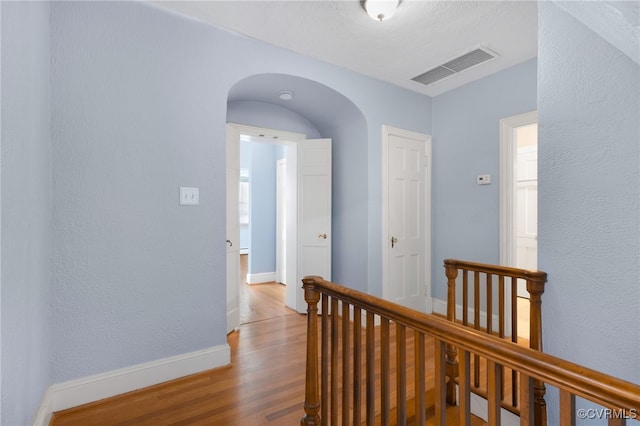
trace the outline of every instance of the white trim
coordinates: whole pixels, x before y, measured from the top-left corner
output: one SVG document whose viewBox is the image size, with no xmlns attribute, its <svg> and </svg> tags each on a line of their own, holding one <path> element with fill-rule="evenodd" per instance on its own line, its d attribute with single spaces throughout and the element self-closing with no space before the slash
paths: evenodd
<svg viewBox="0 0 640 426">
<path fill-rule="evenodd" d="M 247 284 L 255 284 L 273 282 L 276 280 L 276 272 L 267 272 L 263 273 L 252 274 L 248 273 L 247 272 L 246 279 Z"/>
<path fill-rule="evenodd" d="M 424 285 L 425 299 L 425 313 L 430 314 L 433 309 L 431 277 L 431 196 L 432 174 L 432 140 L 431 135 L 424 134 L 401 129 L 386 125 L 382 125 L 382 132 L 382 242 L 382 254 L 381 258 L 382 276 L 382 298 L 388 300 L 389 288 L 389 273 L 388 269 L 389 243 L 388 216 L 389 198 L 388 183 L 389 135 L 393 133 L 405 137 L 424 141 L 425 145 L 425 154 L 426 158 L 425 165 L 427 170 L 425 173 L 425 215 L 424 255 L 425 281 Z"/>
<path fill-rule="evenodd" d="M 305 140 L 306 136 L 305 134 L 290 132 L 279 130 L 259 127 L 234 123 L 227 123 L 228 126 L 231 126 L 236 129 L 242 135 L 254 136 L 270 138 L 290 142 Z"/>
<path fill-rule="evenodd" d="M 243 248 L 239 250 L 240 255 L 247 255 L 249 253 L 249 249 L 247 248 Z"/>
<path fill-rule="evenodd" d="M 447 313 L 447 301 L 445 300 L 433 298 L 433 313 L 441 315 L 446 317 Z M 487 313 L 484 311 L 480 311 L 480 327 L 486 328 L 487 322 Z M 493 313 L 492 318 L 492 325 L 494 330 L 498 330 L 500 322 L 499 320 L 499 316 Z M 462 305 L 458 304 L 456 306 L 456 319 L 461 319 L 463 310 Z M 473 324 L 473 320 L 475 317 L 475 312 L 473 308 L 470 308 L 468 312 L 468 317 L 470 321 L 470 324 Z M 505 329 L 505 336 L 510 336 L 511 334 L 510 329 L 509 332 Z"/>
<path fill-rule="evenodd" d="M 530 124 L 537 123 L 538 118 L 537 111 L 533 111 L 526 113 L 517 115 L 501 119 L 499 123 L 500 127 L 500 263 L 505 266 L 513 266 L 515 261 L 514 225 L 514 200 L 515 202 L 514 174 L 513 165 L 515 161 L 516 151 L 514 148 L 515 138 L 515 128 Z"/>
<path fill-rule="evenodd" d="M 500 233 L 499 254 L 500 264 L 506 266 L 515 266 L 515 252 L 516 248 L 515 237 L 515 185 L 514 164 L 516 159 L 515 140 L 515 128 L 530 124 L 537 123 L 538 119 L 537 110 L 501 119 L 499 123 L 500 129 L 500 193 L 499 197 L 500 211 Z M 511 287 L 506 285 L 505 300 L 511 301 Z M 511 317 L 511 306 L 508 302 L 505 307 L 505 315 Z M 508 321 L 505 330 L 511 335 L 511 325 Z"/>
<path fill-rule="evenodd" d="M 49 424 L 45 421 L 50 418 L 52 413 L 114 396 L 226 365 L 230 364 L 230 348 L 228 343 L 210 348 L 179 355 L 86 377 L 50 386 L 46 392 L 33 424 L 39 426 Z"/>
<path fill-rule="evenodd" d="M 470 394 L 470 412 L 476 416 L 479 417 L 485 421 L 488 421 L 488 411 L 487 400 L 476 394 L 472 392 Z M 501 407 L 501 426 L 520 426 L 520 417 L 505 409 Z"/>
<path fill-rule="evenodd" d="M 53 412 L 51 408 L 52 404 L 52 397 L 51 386 L 46 390 L 38 410 L 36 414 L 35 418 L 32 423 L 33 426 L 48 426 L 50 422 Z"/>
</svg>

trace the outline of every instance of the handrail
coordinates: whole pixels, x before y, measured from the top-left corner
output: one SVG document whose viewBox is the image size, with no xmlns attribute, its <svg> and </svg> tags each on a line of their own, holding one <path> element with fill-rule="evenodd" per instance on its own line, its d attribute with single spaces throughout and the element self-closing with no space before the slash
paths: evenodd
<svg viewBox="0 0 640 426">
<path fill-rule="evenodd" d="M 487 273 L 499 275 L 507 275 L 522 279 L 537 278 L 546 280 L 547 274 L 541 271 L 535 271 L 505 266 L 481 263 L 465 261 L 454 259 L 445 259 L 444 262 L 445 266 L 451 266 L 460 269 L 465 269 L 476 270 Z"/>
<path fill-rule="evenodd" d="M 493 312 L 497 312 L 497 333 L 502 338 L 507 338 L 506 331 L 509 325 L 511 329 L 511 342 L 518 342 L 517 285 L 519 280 L 524 281 L 529 295 L 529 348 L 542 351 L 542 315 L 541 304 L 547 278 L 546 272 L 526 270 L 519 268 L 473 262 L 454 259 L 445 259 L 444 264 L 447 280 L 447 320 L 457 322 L 456 313 L 458 306 L 456 299 L 458 275 L 462 274 L 462 324 L 480 330 L 480 304 L 481 292 L 486 296 L 486 332 L 490 334 L 494 332 L 494 317 Z M 453 345 L 449 344 L 446 351 L 447 367 L 447 375 L 450 379 L 447 384 L 447 402 L 452 405 L 456 404 L 456 388 L 455 381 L 458 377 L 457 351 Z M 545 385 L 537 379 L 534 384 L 534 396 L 535 426 L 547 426 L 546 418 Z M 517 372 L 512 370 L 510 380 L 512 387 L 509 404 L 502 398 L 502 406 L 519 415 L 517 380 L 518 376 Z M 480 379 L 479 354 L 474 356 L 474 390 L 481 395 L 485 394 L 478 389 Z M 473 284 L 474 292 L 472 305 L 474 319 L 469 323 L 469 286 Z M 495 287 L 498 295 L 498 306 L 493 306 L 493 293 Z M 510 301 L 511 315 L 507 316 L 505 310 Z M 506 290 L 511 289 L 510 297 L 506 297 Z"/>
<path fill-rule="evenodd" d="M 320 277 L 310 276 L 302 279 L 306 300 L 318 302 L 320 294 L 324 294 L 418 331 L 464 350 L 481 356 L 492 362 L 518 371 L 531 378 L 540 380 L 561 390 L 586 399 L 608 408 L 631 410 L 635 413 L 640 413 L 640 385 L 620 379 L 548 354 L 513 344 L 497 337 L 480 332 L 434 316 L 421 313 L 385 300 L 325 280 Z M 305 410 L 308 402 L 311 406 L 320 402 L 305 400 Z M 318 320 L 309 318 L 310 323 Z M 307 362 L 313 354 L 308 354 Z M 307 389 L 307 398 L 311 395 Z M 312 345 L 307 348 L 314 350 Z"/>
</svg>

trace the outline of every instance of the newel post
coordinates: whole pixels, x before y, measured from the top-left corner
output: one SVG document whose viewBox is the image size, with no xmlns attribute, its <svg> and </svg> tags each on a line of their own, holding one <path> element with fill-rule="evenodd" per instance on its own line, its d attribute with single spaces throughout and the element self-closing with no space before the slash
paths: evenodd
<svg viewBox="0 0 640 426">
<path fill-rule="evenodd" d="M 527 290 L 530 296 L 530 348 L 540 351 L 543 351 L 542 338 L 542 328 L 541 299 L 547 279 L 547 274 L 543 272 L 529 272 L 527 278 Z M 544 397 L 546 390 L 544 383 L 538 380 L 534 380 L 534 418 L 535 426 L 547 426 L 547 414 L 546 403 Z"/>
<path fill-rule="evenodd" d="M 458 375 L 457 350 L 452 344 L 447 343 L 445 351 L 446 361 L 446 375 L 448 379 L 446 393 L 446 402 L 450 405 L 456 405 L 456 379 Z M 444 262 L 446 271 L 448 292 L 447 299 L 447 320 L 456 323 L 456 279 L 458 274 L 458 270 L 457 266 L 453 260 L 447 259 Z"/>
<path fill-rule="evenodd" d="M 304 291 L 305 300 L 308 305 L 307 312 L 307 332 L 306 365 L 305 392 L 304 409 L 305 415 L 300 421 L 301 426 L 320 425 L 320 417 L 318 413 L 320 408 L 318 374 L 319 369 L 318 350 L 318 303 L 320 299 L 320 293 L 314 287 L 316 277 L 306 277 L 302 279 Z"/>
</svg>

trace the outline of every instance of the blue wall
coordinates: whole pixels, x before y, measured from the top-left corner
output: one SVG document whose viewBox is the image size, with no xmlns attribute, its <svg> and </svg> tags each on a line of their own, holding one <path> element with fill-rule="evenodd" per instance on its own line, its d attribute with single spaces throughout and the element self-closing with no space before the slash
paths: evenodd
<svg viewBox="0 0 640 426">
<path fill-rule="evenodd" d="M 549 282 L 543 298 L 543 331 L 545 351 L 635 383 L 640 383 L 640 204 L 640 66 L 551 2 L 539 2 L 539 238 L 539 267 L 549 273 Z M 557 413 L 557 400 L 552 393 L 548 398 L 551 416 Z"/>
<path fill-rule="evenodd" d="M 60 2 L 52 4 L 52 40 L 53 182 L 54 280 L 53 299 L 53 383 L 63 381 L 226 343 L 225 260 L 225 186 L 225 123 L 227 119 L 227 97 L 231 87 L 248 76 L 265 73 L 287 73 L 319 82 L 349 98 L 362 113 L 366 124 L 367 152 L 347 161 L 366 162 L 367 181 L 366 234 L 354 236 L 370 242 L 367 257 L 369 288 L 380 291 L 380 175 L 381 125 L 388 124 L 430 134 L 430 99 L 386 83 L 199 23 L 140 2 Z M 200 187 L 200 207 L 194 208 L 179 207 L 176 194 L 180 186 Z M 126 188 L 142 188 L 144 192 L 130 191 Z"/>
<path fill-rule="evenodd" d="M 250 241 L 250 255 L 248 261 L 248 274 L 266 273 L 276 272 L 276 177 L 277 145 L 263 142 L 252 142 L 250 150 L 251 161 L 250 174 L 250 223 L 249 227 Z"/>
<path fill-rule="evenodd" d="M 537 63 L 534 59 L 433 98 L 433 157 L 432 224 L 433 228 L 432 293 L 435 298 L 446 300 L 446 279 L 442 265 L 445 258 L 453 258 L 495 264 L 499 262 L 499 120 L 514 115 L 536 110 L 537 90 Z M 476 180 L 477 174 L 492 174 L 492 184 L 478 187 Z"/>
<path fill-rule="evenodd" d="M 0 424 L 5 425 L 23 425 L 30 424 L 47 388 L 51 383 L 51 331 L 50 327 L 51 279 L 51 160 L 50 53 L 50 5 L 46 3 L 1 2 L 2 78 L 1 131 L 1 202 L 2 206 L 1 265 L 1 389 Z"/>
</svg>

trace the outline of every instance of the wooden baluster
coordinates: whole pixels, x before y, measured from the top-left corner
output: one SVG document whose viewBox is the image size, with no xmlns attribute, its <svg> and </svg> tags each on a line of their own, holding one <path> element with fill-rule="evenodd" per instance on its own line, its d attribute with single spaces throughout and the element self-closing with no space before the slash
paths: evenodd
<svg viewBox="0 0 640 426">
<path fill-rule="evenodd" d="M 486 274 L 486 310 L 487 308 L 486 317 L 487 322 L 486 327 L 488 334 L 493 334 L 493 325 L 492 321 L 493 315 L 493 297 L 492 293 L 493 289 L 492 276 L 491 274 Z"/>
<path fill-rule="evenodd" d="M 533 426 L 534 422 L 533 415 L 534 415 L 533 390 L 533 381 L 530 377 L 520 373 L 520 399 L 518 404 L 520 412 L 520 426 Z"/>
<path fill-rule="evenodd" d="M 575 426 L 576 423 L 575 396 L 568 391 L 560 389 L 560 398 L 559 396 L 560 404 L 560 425 L 565 426 Z"/>
<path fill-rule="evenodd" d="M 468 319 L 469 301 L 468 270 L 462 269 L 462 288 L 463 292 L 462 297 L 463 298 L 462 305 L 462 324 L 468 327 L 469 321 Z"/>
<path fill-rule="evenodd" d="M 381 357 L 381 426 L 389 426 L 390 422 L 390 342 L 389 319 L 382 317 L 381 320 L 381 344 L 380 342 Z"/>
<path fill-rule="evenodd" d="M 627 423 L 625 418 L 616 418 L 610 417 L 608 420 L 608 426 L 626 426 L 626 422 Z"/>
<path fill-rule="evenodd" d="M 490 360 L 487 360 L 487 394 L 488 416 L 488 424 L 494 426 L 500 426 L 501 422 L 501 388 L 503 383 L 502 372 L 502 366 Z"/>
<path fill-rule="evenodd" d="M 444 367 L 445 361 L 446 346 L 444 342 L 436 339 L 434 339 L 435 348 L 434 349 L 435 365 L 434 378 L 435 382 L 434 387 L 434 424 L 441 426 L 446 425 L 446 404 L 448 404 L 447 397 L 447 378 Z"/>
<path fill-rule="evenodd" d="M 474 271 L 474 329 L 479 330 L 480 328 L 480 275 L 478 271 Z M 480 385 L 480 357 L 474 354 L 474 385 L 477 389 Z"/>
<path fill-rule="evenodd" d="M 350 305 L 343 301 L 342 304 L 342 423 L 344 426 L 348 426 L 349 418 L 349 404 L 350 394 L 349 390 L 350 368 Z"/>
<path fill-rule="evenodd" d="M 415 425 L 424 425 L 426 422 L 426 406 L 425 402 L 426 394 L 425 371 L 425 335 L 416 330 L 414 333 L 415 369 L 415 400 L 416 412 L 415 416 L 416 420 Z"/>
<path fill-rule="evenodd" d="M 361 381 L 362 377 L 361 368 L 361 359 L 362 355 L 361 344 L 362 333 L 361 324 L 362 320 L 361 315 L 362 313 L 360 308 L 354 306 L 354 316 L 353 335 L 354 347 L 353 354 L 354 358 L 353 377 L 353 425 L 358 426 L 362 424 L 361 415 Z"/>
<path fill-rule="evenodd" d="M 396 410 L 397 418 L 396 425 L 402 425 L 406 424 L 406 402 L 407 398 L 406 387 L 407 383 L 406 376 L 406 329 L 403 325 L 396 323 L 396 394 L 397 398 L 396 405 Z"/>
<path fill-rule="evenodd" d="M 331 405 L 330 409 L 331 413 L 331 426 L 338 426 L 339 406 L 338 382 L 339 378 L 338 373 L 339 371 L 338 366 L 339 356 L 338 358 L 339 342 L 339 300 L 336 298 L 331 298 L 331 368 L 330 393 Z"/>
<path fill-rule="evenodd" d="M 542 335 L 541 298 L 547 277 L 546 273 L 542 272 L 531 272 L 527 274 L 527 290 L 530 296 L 530 348 L 542 351 Z M 543 382 L 536 380 L 534 383 L 534 398 L 535 426 L 547 426 L 547 419 L 546 404 L 544 397 L 546 390 Z"/>
<path fill-rule="evenodd" d="M 328 425 L 329 415 L 329 393 L 328 389 L 329 383 L 329 331 L 329 310 L 330 312 L 329 298 L 326 294 L 322 294 L 322 322 L 321 347 L 322 359 L 321 382 L 321 421 L 323 426 Z"/>
<path fill-rule="evenodd" d="M 511 305 L 512 309 L 511 324 L 511 338 L 512 342 L 517 343 L 518 338 L 517 333 L 518 328 L 517 323 L 517 287 L 518 279 L 514 277 L 511 277 Z M 518 387 L 514 385 L 518 379 L 518 373 L 514 370 L 511 371 L 512 393 L 512 401 L 518 401 Z"/>
<path fill-rule="evenodd" d="M 375 423 L 375 334 L 374 313 L 367 311 L 366 318 L 366 401 L 366 420 L 367 426 L 373 426 Z"/>
<path fill-rule="evenodd" d="M 448 379 L 446 389 L 446 402 L 451 405 L 456 405 L 456 387 L 455 380 L 458 375 L 457 354 L 456 348 L 452 344 L 447 344 L 446 351 L 446 375 Z M 455 323 L 456 319 L 456 279 L 458 274 L 458 270 L 454 262 L 445 259 L 445 268 L 447 279 L 448 292 L 447 299 L 447 320 L 451 321 Z"/>
<path fill-rule="evenodd" d="M 505 325 L 506 321 L 505 316 L 505 287 L 504 276 L 500 274 L 499 279 L 499 314 L 498 312 L 499 320 L 499 337 L 504 339 L 505 335 Z"/>
<path fill-rule="evenodd" d="M 318 303 L 320 299 L 320 293 L 313 286 L 313 279 L 304 278 L 303 283 L 305 300 L 308 305 L 307 310 L 307 332 L 306 365 L 305 396 L 304 405 L 305 416 L 300 421 L 301 426 L 320 425 L 320 417 L 318 413 L 320 405 L 318 383 L 318 320 L 317 316 L 318 312 Z"/>
<path fill-rule="evenodd" d="M 460 350 L 459 377 L 459 398 L 458 417 L 460 426 L 470 426 L 471 419 L 470 398 L 470 394 L 471 390 L 470 385 L 470 353 L 465 350 Z"/>
</svg>

